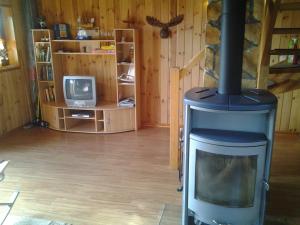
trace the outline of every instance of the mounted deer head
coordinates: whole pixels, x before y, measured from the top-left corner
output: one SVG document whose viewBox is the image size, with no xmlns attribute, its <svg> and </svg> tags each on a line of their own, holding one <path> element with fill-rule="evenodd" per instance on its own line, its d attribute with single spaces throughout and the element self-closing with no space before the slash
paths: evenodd
<svg viewBox="0 0 300 225">
<path fill-rule="evenodd" d="M 150 25 L 159 27 L 161 28 L 160 35 L 161 38 L 168 38 L 170 34 L 170 27 L 175 26 L 182 22 L 184 18 L 184 15 L 179 15 L 177 16 L 172 18 L 168 23 L 164 23 L 160 22 L 157 18 L 149 16 L 146 16 L 146 20 Z"/>
</svg>

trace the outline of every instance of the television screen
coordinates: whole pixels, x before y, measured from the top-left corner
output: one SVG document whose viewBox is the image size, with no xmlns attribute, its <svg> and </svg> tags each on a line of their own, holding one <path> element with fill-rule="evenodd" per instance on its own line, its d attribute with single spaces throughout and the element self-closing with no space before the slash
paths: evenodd
<svg viewBox="0 0 300 225">
<path fill-rule="evenodd" d="M 67 99 L 78 100 L 92 100 L 93 98 L 93 87 L 92 80 L 90 79 L 66 79 L 65 83 L 66 87 L 66 95 Z"/>
<path fill-rule="evenodd" d="M 63 86 L 64 90 L 64 95 L 65 101 L 68 106 L 75 107 L 92 107 L 96 106 L 96 86 L 95 77 L 91 76 L 78 76 L 74 75 L 76 76 L 64 76 Z"/>
</svg>

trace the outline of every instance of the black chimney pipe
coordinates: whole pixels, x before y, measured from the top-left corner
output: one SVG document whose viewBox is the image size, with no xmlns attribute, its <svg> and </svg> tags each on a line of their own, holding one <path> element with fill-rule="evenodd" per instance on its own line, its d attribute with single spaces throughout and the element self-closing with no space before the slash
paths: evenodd
<svg viewBox="0 0 300 225">
<path fill-rule="evenodd" d="M 246 0 L 223 0 L 222 8 L 221 29 L 221 38 L 220 61 L 220 75 L 218 93 L 228 95 L 239 95 L 241 92 L 242 72 L 243 58 L 243 52 L 244 40 L 245 26 Z"/>
</svg>

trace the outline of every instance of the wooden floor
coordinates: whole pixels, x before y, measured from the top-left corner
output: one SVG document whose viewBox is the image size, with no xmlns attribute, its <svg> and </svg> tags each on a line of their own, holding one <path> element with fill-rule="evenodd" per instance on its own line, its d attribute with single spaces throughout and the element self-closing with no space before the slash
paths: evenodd
<svg viewBox="0 0 300 225">
<path fill-rule="evenodd" d="M 5 193 L 13 189 L 20 189 L 21 193 L 12 212 L 13 215 L 34 217 L 64 221 L 79 225 L 157 225 L 164 203 L 179 205 L 181 196 L 176 190 L 177 186 L 177 172 L 169 170 L 168 163 L 169 144 L 168 129 L 150 128 L 139 131 L 120 134 L 107 135 L 63 133 L 44 129 L 35 128 L 27 130 L 20 129 L 10 133 L 0 139 L 0 159 L 8 159 L 12 161 L 6 171 L 6 180 L 0 184 L 0 194 Z M 300 136 L 284 135 L 277 135 L 273 159 L 271 190 L 269 209 L 269 214 L 295 217 L 300 216 Z"/>
<path fill-rule="evenodd" d="M 157 225 L 164 203 L 180 204 L 180 193 L 176 193 L 177 183 L 177 173 L 168 169 L 168 129 L 145 129 L 137 133 L 131 132 L 120 134 L 105 135 L 65 133 L 43 129 L 34 128 L 29 130 L 16 130 L 0 140 L 0 158 L 12 160 L 6 171 L 6 180 L 0 184 L 0 190 L 19 188 L 21 193 L 12 212 L 15 215 L 21 215 L 32 216 L 40 218 L 60 220 L 80 225 Z"/>
</svg>

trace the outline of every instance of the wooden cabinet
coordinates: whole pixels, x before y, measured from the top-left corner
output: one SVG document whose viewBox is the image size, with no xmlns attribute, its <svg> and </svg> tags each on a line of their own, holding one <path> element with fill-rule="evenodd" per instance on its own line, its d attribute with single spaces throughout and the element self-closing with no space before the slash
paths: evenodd
<svg viewBox="0 0 300 225">
<path fill-rule="evenodd" d="M 41 106 L 42 115 L 41 119 L 48 122 L 50 128 L 58 130 L 72 132 L 95 133 L 111 133 L 135 130 L 139 128 L 140 121 L 139 110 L 140 103 L 139 92 L 140 85 L 138 60 L 139 56 L 137 50 L 138 38 L 136 30 L 132 29 L 114 29 L 114 37 L 101 37 L 97 40 L 52 40 L 52 31 L 48 29 L 33 29 L 32 31 L 35 54 L 36 71 L 39 90 L 39 98 Z M 96 83 L 96 93 L 98 101 L 96 106 L 91 108 L 85 108 L 69 107 L 64 103 L 63 84 L 63 77 L 71 74 L 83 76 L 91 76 L 95 77 Z M 90 114 L 87 119 L 86 113 Z"/>
<path fill-rule="evenodd" d="M 93 133 L 112 133 L 130 131 L 136 129 L 136 123 L 135 108 L 118 107 L 115 104 L 111 105 L 106 105 L 98 107 L 85 109 L 81 108 L 77 108 L 60 105 L 48 105 L 44 104 L 42 108 L 43 118 L 49 123 L 49 127 L 56 130 L 72 132 Z"/>
<path fill-rule="evenodd" d="M 47 121 L 49 123 L 49 127 L 54 129 L 58 129 L 60 128 L 59 123 L 59 118 L 58 111 L 56 107 L 53 107 L 49 105 L 43 104 L 42 106 L 42 110 L 43 120 Z"/>
<path fill-rule="evenodd" d="M 105 132 L 111 133 L 115 132 L 119 132 L 133 130 L 135 129 L 135 112 L 134 108 L 122 108 L 124 109 L 112 110 L 105 110 L 104 113 L 104 120 Z"/>
</svg>

